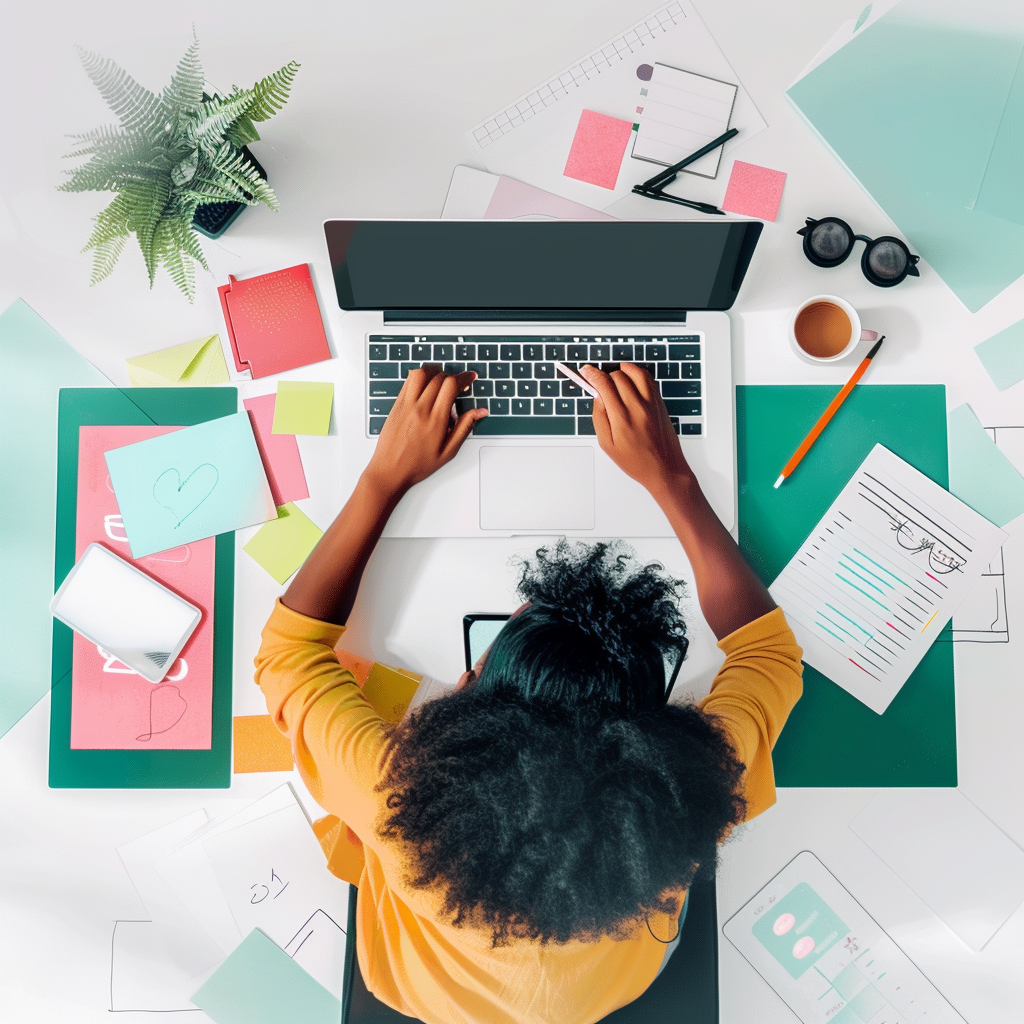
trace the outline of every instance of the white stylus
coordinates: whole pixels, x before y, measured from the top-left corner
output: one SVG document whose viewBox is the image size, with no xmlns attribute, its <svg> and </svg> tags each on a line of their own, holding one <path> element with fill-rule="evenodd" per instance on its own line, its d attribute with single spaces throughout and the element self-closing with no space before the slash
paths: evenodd
<svg viewBox="0 0 1024 1024">
<path fill-rule="evenodd" d="M 599 395 L 598 391 L 577 373 L 561 362 L 556 361 L 554 365 L 559 372 L 577 384 L 593 397 L 598 399 Z"/>
</svg>

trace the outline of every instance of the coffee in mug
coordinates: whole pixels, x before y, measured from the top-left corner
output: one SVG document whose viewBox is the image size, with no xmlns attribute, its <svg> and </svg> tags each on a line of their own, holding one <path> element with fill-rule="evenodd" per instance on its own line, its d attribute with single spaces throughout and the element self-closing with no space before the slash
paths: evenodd
<svg viewBox="0 0 1024 1024">
<path fill-rule="evenodd" d="M 871 331 L 862 331 L 859 317 L 850 304 L 835 296 L 819 295 L 805 301 L 795 312 L 790 329 L 790 340 L 798 354 L 813 362 L 826 362 L 840 359 L 853 349 L 860 340 L 876 340 L 877 334 Z"/>
</svg>

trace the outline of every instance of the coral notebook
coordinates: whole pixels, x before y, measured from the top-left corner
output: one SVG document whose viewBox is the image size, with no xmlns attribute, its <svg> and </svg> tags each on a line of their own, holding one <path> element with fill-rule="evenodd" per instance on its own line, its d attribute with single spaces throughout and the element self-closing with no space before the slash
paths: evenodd
<svg viewBox="0 0 1024 1024">
<path fill-rule="evenodd" d="M 250 370 L 253 379 L 267 376 L 331 358 L 319 306 L 307 263 L 241 281 L 229 275 L 229 283 L 218 288 L 223 313 L 236 368 L 239 372 Z"/>
</svg>

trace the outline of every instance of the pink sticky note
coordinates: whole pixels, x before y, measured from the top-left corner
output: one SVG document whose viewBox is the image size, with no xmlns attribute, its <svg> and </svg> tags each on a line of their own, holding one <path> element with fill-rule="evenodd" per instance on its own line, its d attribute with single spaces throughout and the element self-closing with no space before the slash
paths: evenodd
<svg viewBox="0 0 1024 1024">
<path fill-rule="evenodd" d="M 614 190 L 625 150 L 632 131 L 632 123 L 589 110 L 582 110 L 563 175 Z"/>
<path fill-rule="evenodd" d="M 276 394 L 272 393 L 243 401 L 249 415 L 258 449 L 264 466 L 275 505 L 280 506 L 292 501 L 307 498 L 309 493 L 295 435 L 272 433 Z"/>
<path fill-rule="evenodd" d="M 76 632 L 73 639 L 71 731 L 71 749 L 210 749 L 212 721 L 215 538 L 209 538 L 133 560 L 103 455 L 106 451 L 181 429 L 175 426 L 118 425 L 80 427 L 77 505 L 76 558 L 80 557 L 89 543 L 99 542 L 202 609 L 202 620 L 161 683 L 154 685 Z"/>
<path fill-rule="evenodd" d="M 731 212 L 775 222 L 787 175 L 782 172 L 737 160 L 733 166 L 722 209 Z"/>
</svg>

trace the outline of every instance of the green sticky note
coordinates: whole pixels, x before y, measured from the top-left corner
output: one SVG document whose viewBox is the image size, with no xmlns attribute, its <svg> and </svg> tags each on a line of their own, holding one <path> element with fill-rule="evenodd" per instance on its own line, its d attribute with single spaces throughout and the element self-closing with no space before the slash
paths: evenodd
<svg viewBox="0 0 1024 1024">
<path fill-rule="evenodd" d="M 201 1009 L 217 1024 L 337 1024 L 341 1019 L 342 1003 L 260 931 L 255 928 L 192 997 L 192 1002 Z"/>
<path fill-rule="evenodd" d="M 333 383 L 284 381 L 279 380 L 272 429 L 273 434 L 283 434 L 327 435 L 330 425 L 334 387 Z"/>
<path fill-rule="evenodd" d="M 975 208 L 979 211 L 1024 225 L 1024 185 L 1021 180 L 1024 175 L 1024 53 L 1022 53 L 1004 110 Z"/>
<path fill-rule="evenodd" d="M 319 541 L 322 531 L 292 502 L 278 507 L 278 518 L 264 524 L 242 548 L 280 584 L 284 584 L 299 568 Z"/>
<path fill-rule="evenodd" d="M 996 525 L 1001 527 L 1024 512 L 1024 479 L 983 428 L 969 405 L 963 404 L 948 414 L 949 448 L 949 490 L 958 498 Z"/>
<path fill-rule="evenodd" d="M 998 390 L 1003 391 L 1024 379 L 1024 320 L 1021 320 L 977 345 L 974 349 Z"/>
<path fill-rule="evenodd" d="M 53 593 L 57 450 L 57 400 L 60 387 L 110 387 L 110 382 L 36 314 L 23 300 L 18 299 L 0 315 L 0 492 L 6 515 L 0 538 L 0 644 L 8 654 L 0 668 L 0 736 L 4 735 L 50 688 L 51 617 L 48 606 Z"/>
</svg>

